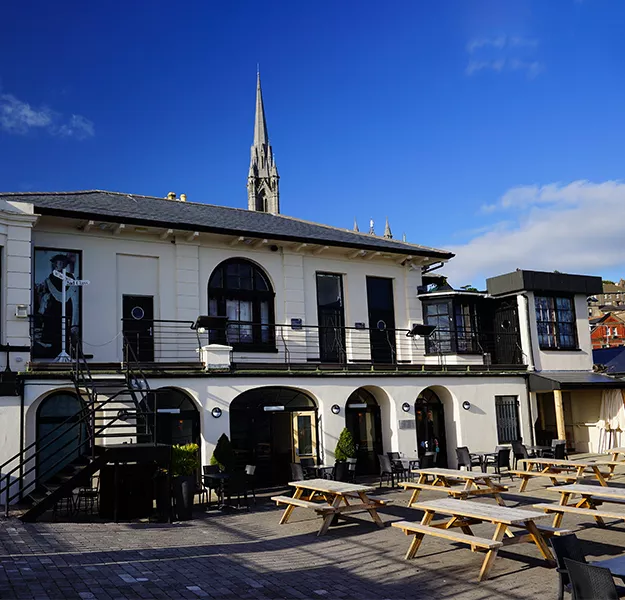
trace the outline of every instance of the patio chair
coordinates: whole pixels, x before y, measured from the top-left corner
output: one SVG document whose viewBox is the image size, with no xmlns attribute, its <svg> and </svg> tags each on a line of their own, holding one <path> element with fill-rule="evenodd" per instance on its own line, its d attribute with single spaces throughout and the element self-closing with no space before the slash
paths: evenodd
<svg viewBox="0 0 625 600">
<path fill-rule="evenodd" d="M 302 467 L 305 479 L 307 479 L 316 477 L 315 462 L 313 458 L 300 458 L 300 463 Z"/>
<path fill-rule="evenodd" d="M 395 487 L 395 476 L 390 459 L 384 455 L 378 455 L 379 464 L 380 472 L 380 482 L 379 487 L 383 486 L 382 485 L 383 478 L 386 478 L 387 482 L 390 480 L 391 484 L 391 487 Z"/>
<path fill-rule="evenodd" d="M 577 563 L 586 563 L 586 557 L 580 541 L 575 534 L 570 534 L 563 536 L 554 536 L 549 540 L 555 556 L 557 568 L 556 569 L 560 576 L 560 582 L 558 599 L 563 600 L 565 590 L 571 592 L 571 582 L 568 569 L 565 560 L 575 561 Z M 625 588 L 618 585 L 617 590 L 620 595 L 625 595 Z"/>
<path fill-rule="evenodd" d="M 535 453 L 529 453 L 524 445 L 519 441 L 512 441 L 511 444 L 514 457 L 514 468 L 517 469 L 517 462 L 522 459 L 535 457 Z"/>
<path fill-rule="evenodd" d="M 386 454 L 391 461 L 400 459 L 400 453 L 398 452 L 387 452 Z"/>
<path fill-rule="evenodd" d="M 74 508 L 76 513 L 80 513 L 82 509 L 85 513 L 94 514 L 94 508 L 97 512 L 97 507 L 99 503 L 99 482 L 100 480 L 99 475 L 94 475 L 91 480 L 91 486 L 87 487 L 80 487 L 74 497 Z"/>
<path fill-rule="evenodd" d="M 584 562 L 579 562 L 566 558 L 564 560 L 571 584 L 572 596 L 574 600 L 619 600 L 619 594 L 614 583 L 613 577 L 609 569 L 591 565 Z"/>
<path fill-rule="evenodd" d="M 255 465 L 245 465 L 245 472 L 247 479 L 248 485 L 248 489 L 252 492 L 254 503 L 256 505 L 255 489 L 256 483 L 256 479 L 255 475 L 256 467 Z"/>
<path fill-rule="evenodd" d="M 339 461 L 335 463 L 333 471 L 333 479 L 336 481 L 347 482 L 349 477 L 349 464 L 343 461 Z"/>
<path fill-rule="evenodd" d="M 290 463 L 291 473 L 291 477 L 293 481 L 303 481 L 305 478 L 303 469 L 300 463 Z"/>
<path fill-rule="evenodd" d="M 426 452 L 419 460 L 419 468 L 424 469 L 433 468 L 435 465 L 435 458 L 436 456 L 434 452 Z"/>
<path fill-rule="evenodd" d="M 496 446 L 494 454 L 486 455 L 484 465 L 485 470 L 487 470 L 489 466 L 493 466 L 496 473 L 501 475 L 501 468 L 508 468 L 508 474 L 512 480 L 514 476 L 510 472 L 510 448 L 506 446 Z"/>
<path fill-rule="evenodd" d="M 470 454 L 468 447 L 456 447 L 456 453 L 458 465 L 458 468 L 465 466 L 470 472 L 473 466 L 481 467 L 482 463 L 480 455 Z"/>
<path fill-rule="evenodd" d="M 240 500 L 242 495 L 244 498 L 247 510 L 249 511 L 247 476 L 246 471 L 236 472 L 231 473 L 229 478 L 224 481 L 224 492 L 229 501 L 235 496 L 237 497 L 237 508 L 240 508 Z"/>
<path fill-rule="evenodd" d="M 400 459 L 389 459 L 391 463 L 392 469 L 397 478 L 398 481 L 406 481 L 410 473 L 409 468 L 408 470 Z M 392 454 L 398 454 L 397 452 Z"/>
<path fill-rule="evenodd" d="M 351 482 L 355 482 L 356 477 L 356 473 L 357 459 L 355 458 L 348 458 L 347 457 L 346 462 L 348 466 L 348 480 Z"/>
<path fill-rule="evenodd" d="M 552 458 L 557 460 L 561 460 L 565 459 L 566 455 L 566 440 L 560 440 L 554 439 L 551 443 L 551 449 L 542 452 L 542 456 L 546 458 Z"/>
<path fill-rule="evenodd" d="M 202 481 L 203 485 L 206 490 L 208 499 L 207 505 L 209 509 L 211 505 L 211 493 L 213 489 L 216 494 L 219 502 L 221 490 L 221 485 L 218 481 L 210 479 L 205 479 L 203 476 Z M 203 475 L 208 475 L 220 473 L 220 469 L 218 465 L 204 465 L 202 468 Z"/>
</svg>

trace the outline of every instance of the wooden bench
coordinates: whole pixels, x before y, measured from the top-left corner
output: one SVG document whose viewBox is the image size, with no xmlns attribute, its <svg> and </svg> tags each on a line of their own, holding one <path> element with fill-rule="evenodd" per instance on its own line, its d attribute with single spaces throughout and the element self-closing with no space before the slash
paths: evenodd
<svg viewBox="0 0 625 600">
<path fill-rule="evenodd" d="M 524 492 L 531 477 L 548 477 L 554 485 L 558 481 L 563 481 L 566 483 L 576 483 L 579 478 L 577 474 L 557 473 L 534 471 L 527 471 L 511 470 L 510 473 L 523 479 L 519 488 L 519 492 Z"/>
<path fill-rule="evenodd" d="M 555 513 L 554 524 L 557 527 L 560 523 L 564 514 L 572 514 L 580 516 L 589 516 L 594 518 L 598 524 L 603 525 L 603 518 L 610 519 L 625 520 L 625 512 L 617 511 L 604 508 L 598 509 L 585 508 L 573 506 L 547 503 L 533 504 L 534 508 L 542 509 L 547 513 Z"/>
<path fill-rule="evenodd" d="M 367 495 L 367 500 L 372 502 L 377 505 L 384 506 L 390 504 L 394 502 L 394 500 L 382 497 Z M 360 499 L 359 495 L 355 493 L 348 493 L 344 495 L 350 498 Z"/>
<path fill-rule="evenodd" d="M 277 505 L 284 504 L 297 507 L 313 509 L 319 512 L 332 512 L 336 509 L 326 502 L 315 502 L 302 499 L 285 496 L 274 496 L 270 498 L 277 503 Z"/>
<path fill-rule="evenodd" d="M 470 545 L 472 550 L 475 548 L 481 548 L 487 550 L 491 550 L 500 548 L 504 544 L 500 541 L 478 537 L 462 533 L 448 529 L 425 525 L 419 523 L 406 521 L 397 521 L 390 524 L 404 531 L 406 535 L 414 534 L 416 539 L 420 542 L 424 535 L 430 535 Z M 416 553 L 415 542 L 412 543 L 405 557 L 407 559 L 413 558 Z"/>
</svg>

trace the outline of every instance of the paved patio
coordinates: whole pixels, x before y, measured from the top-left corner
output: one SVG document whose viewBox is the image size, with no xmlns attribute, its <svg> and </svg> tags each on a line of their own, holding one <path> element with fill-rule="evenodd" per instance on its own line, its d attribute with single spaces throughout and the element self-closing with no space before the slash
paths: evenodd
<svg viewBox="0 0 625 600">
<path fill-rule="evenodd" d="M 281 510 L 263 498 L 248 511 L 199 513 L 194 521 L 174 524 L 46 523 L 24 524 L 15 519 L 0 522 L 0 599 L 233 598 L 323 598 L 392 599 L 411 598 L 464 599 L 509 598 L 557 598 L 557 572 L 544 566 L 534 545 L 522 544 L 500 551 L 489 581 L 477 584 L 477 575 L 484 556 L 440 539 L 427 536 L 415 560 L 406 563 L 403 558 L 410 540 L 395 528 L 378 529 L 366 515 L 356 515 L 348 522 L 332 528 L 326 537 L 315 537 L 319 523 L 309 510 L 297 509 L 288 525 L 278 526 Z M 625 542 L 625 522 L 601 529 L 593 525 L 578 533 L 589 556 L 605 558 L 622 553 Z M 399 519 L 420 519 L 421 512 L 407 508 L 408 492 L 383 490 L 395 502 L 379 511 L 386 524 Z M 519 481 L 505 497 L 508 506 L 525 505 L 544 500 L 557 501 L 558 495 L 543 492 L 546 485 L 533 478 L 527 493 L 514 495 Z M 563 525 L 569 527 L 588 520 L 566 516 Z M 476 526 L 476 534 L 492 535 L 491 527 Z M 624 475 L 615 477 L 612 485 L 625 486 Z M 422 499 L 441 498 L 441 493 L 423 493 Z M 493 502 L 483 497 L 479 502 Z"/>
</svg>

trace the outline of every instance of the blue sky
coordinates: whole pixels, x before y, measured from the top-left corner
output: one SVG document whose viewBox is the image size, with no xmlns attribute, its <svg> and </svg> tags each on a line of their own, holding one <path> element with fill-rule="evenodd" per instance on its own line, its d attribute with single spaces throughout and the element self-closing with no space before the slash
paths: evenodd
<svg viewBox="0 0 625 600">
<path fill-rule="evenodd" d="M 256 64 L 260 62 L 269 133 L 281 176 L 281 206 L 285 214 L 349 228 L 356 216 L 362 231 L 372 217 L 381 235 L 387 215 L 396 238 L 405 232 L 409 241 L 455 250 L 459 256 L 446 268 L 454 283 L 482 285 L 484 277 L 519 267 L 600 274 L 612 278 L 625 277 L 625 186 L 622 182 L 625 116 L 625 3 L 602 0 L 498 1 L 466 0 L 396 1 L 385 4 L 373 0 L 237 2 L 133 0 L 43 2 L 4 1 L 0 10 L 0 189 L 7 191 L 106 189 L 163 197 L 170 190 L 187 194 L 189 200 L 245 207 L 249 148 L 252 141 Z"/>
</svg>

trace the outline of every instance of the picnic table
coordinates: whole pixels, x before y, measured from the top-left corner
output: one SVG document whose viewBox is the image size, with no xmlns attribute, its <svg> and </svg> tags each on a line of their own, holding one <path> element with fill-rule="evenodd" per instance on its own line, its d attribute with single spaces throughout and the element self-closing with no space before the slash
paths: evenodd
<svg viewBox="0 0 625 600">
<path fill-rule="evenodd" d="M 559 481 L 563 481 L 566 483 L 575 483 L 579 479 L 584 476 L 584 472 L 588 470 L 592 472 L 601 485 L 607 487 L 608 484 L 606 480 L 612 476 L 614 469 L 617 463 L 613 461 L 600 461 L 553 459 L 548 458 L 526 458 L 518 460 L 525 464 L 526 471 L 513 470 L 509 472 L 523 479 L 518 492 L 523 492 L 526 488 L 530 479 L 534 477 L 548 477 L 554 485 Z M 599 467 L 607 467 L 608 472 L 602 472 Z M 534 467 L 541 469 L 533 471 Z"/>
<path fill-rule="evenodd" d="M 403 530 L 405 535 L 415 535 L 405 558 L 410 559 L 415 556 L 425 535 L 429 535 L 467 544 L 472 551 L 485 550 L 486 554 L 478 578 L 480 582 L 488 577 L 499 548 L 513 544 L 531 542 L 535 544 L 543 557 L 553 566 L 554 558 L 544 538 L 571 532 L 539 525 L 534 522 L 549 516 L 542 512 L 487 504 L 470 500 L 460 500 L 447 498 L 415 504 L 414 508 L 420 509 L 425 513 L 420 523 L 404 521 L 394 522 L 390 525 Z M 495 525 L 495 532 L 491 539 L 476 537 L 470 526 L 480 523 L 489 523 Z M 431 523 L 436 515 L 444 515 L 448 520 L 432 525 Z M 452 528 L 460 528 L 462 533 L 453 532 Z M 516 528 L 522 530 L 514 532 L 510 528 Z"/>
<path fill-rule="evenodd" d="M 419 476 L 418 482 L 399 482 L 399 485 L 413 492 L 408 504 L 409 508 L 416 502 L 422 489 L 446 492 L 449 496 L 464 499 L 470 496 L 492 495 L 500 506 L 505 505 L 500 493 L 509 490 L 506 486 L 494 483 L 490 475 L 484 472 L 478 472 L 441 468 L 413 469 L 411 473 Z"/>
<path fill-rule="evenodd" d="M 625 454 L 625 447 L 616 447 L 607 451 L 611 456 L 611 460 L 614 462 L 620 463 L 625 462 L 625 458 L 623 458 L 619 459 L 619 455 Z"/>
<path fill-rule="evenodd" d="M 593 485 L 574 484 L 547 488 L 547 491 L 561 493 L 559 504 L 540 503 L 532 506 L 545 510 L 545 512 L 554 514 L 553 527 L 559 527 L 565 513 L 581 516 L 592 516 L 599 525 L 604 525 L 604 518 L 625 520 L 625 512 L 600 506 L 604 503 L 619 503 L 625 501 L 625 489 L 613 487 L 604 487 Z M 582 497 L 573 504 L 568 504 L 572 495 L 580 495 Z"/>
<path fill-rule="evenodd" d="M 287 485 L 296 488 L 293 497 L 283 496 L 275 496 L 271 498 L 279 505 L 287 505 L 279 524 L 286 524 L 296 507 L 312 509 L 323 517 L 323 521 L 318 533 L 318 537 L 325 534 L 335 518 L 345 513 L 360 511 L 367 511 L 377 526 L 383 529 L 384 525 L 377 513 L 377 508 L 389 502 L 384 499 L 371 497 L 367 493 L 375 489 L 373 486 L 360 485 L 325 479 L 312 479 L 308 480 L 291 482 Z"/>
</svg>

